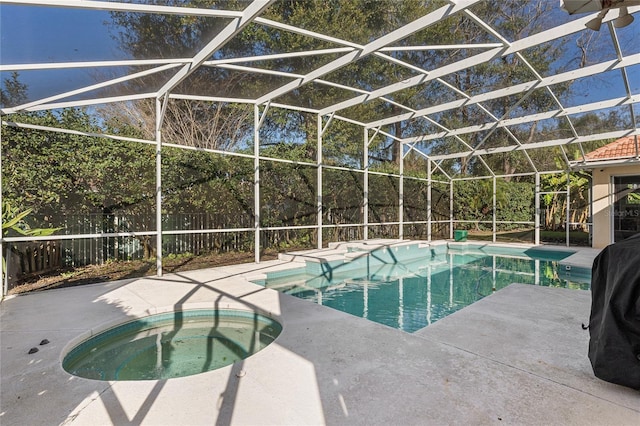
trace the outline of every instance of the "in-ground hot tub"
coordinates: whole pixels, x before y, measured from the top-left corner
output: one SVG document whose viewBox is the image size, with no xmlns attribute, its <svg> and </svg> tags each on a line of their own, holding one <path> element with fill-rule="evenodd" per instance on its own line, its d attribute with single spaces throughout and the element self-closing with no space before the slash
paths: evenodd
<svg viewBox="0 0 640 426">
<path fill-rule="evenodd" d="M 77 345 L 65 355 L 62 367 L 71 374 L 85 378 L 100 380 L 156 380 L 187 376 L 217 369 L 249 357 L 273 342 L 282 330 L 281 325 L 273 319 L 255 312 L 228 309 L 220 310 L 206 310 L 199 309 L 164 313 L 137 319 L 115 326 L 96 335 Z"/>
</svg>

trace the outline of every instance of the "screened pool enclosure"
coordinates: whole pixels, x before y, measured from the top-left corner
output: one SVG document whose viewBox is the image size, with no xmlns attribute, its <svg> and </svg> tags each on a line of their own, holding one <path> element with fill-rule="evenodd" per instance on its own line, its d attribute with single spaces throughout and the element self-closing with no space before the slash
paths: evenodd
<svg viewBox="0 0 640 426">
<path fill-rule="evenodd" d="M 249 252 L 257 263 L 265 251 L 326 247 L 329 242 L 381 238 L 404 239 L 453 239 L 458 230 L 489 241 L 508 241 L 511 234 L 528 243 L 592 244 L 594 207 L 600 199 L 591 188 L 594 168 L 623 167 L 614 176 L 640 176 L 640 115 L 640 43 L 639 2 L 630 0 L 498 1 L 339 0 L 313 1 L 176 0 L 152 1 L 0 0 L 2 105 L 2 251 L 10 272 L 26 274 L 59 267 L 147 257 L 156 259 L 156 273 L 162 275 L 163 259 L 184 253 Z M 633 150 L 617 157 L 590 159 L 587 154 L 615 140 L 631 137 Z M 628 186 L 631 207 L 638 188 Z"/>
</svg>

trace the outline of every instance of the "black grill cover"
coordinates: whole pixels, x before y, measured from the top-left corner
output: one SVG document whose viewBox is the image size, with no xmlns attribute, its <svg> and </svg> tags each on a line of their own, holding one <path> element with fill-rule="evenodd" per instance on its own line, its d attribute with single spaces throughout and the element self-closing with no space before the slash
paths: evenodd
<svg viewBox="0 0 640 426">
<path fill-rule="evenodd" d="M 640 233 L 629 238 L 606 247 L 594 260 L 591 284 L 592 302 L 589 326 L 590 338 L 588 354 L 595 376 L 603 380 L 640 390 Z"/>
</svg>

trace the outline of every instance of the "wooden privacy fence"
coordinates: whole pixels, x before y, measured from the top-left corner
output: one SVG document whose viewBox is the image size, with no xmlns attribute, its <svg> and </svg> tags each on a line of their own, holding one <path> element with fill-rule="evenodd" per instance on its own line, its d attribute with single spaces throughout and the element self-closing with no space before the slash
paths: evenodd
<svg viewBox="0 0 640 426">
<path fill-rule="evenodd" d="M 33 275 L 40 274 L 55 270 L 59 268 L 63 265 L 62 256 L 63 251 L 61 241 L 45 241 L 41 242 L 22 242 L 11 244 L 7 246 L 7 271 L 10 282 Z"/>
<path fill-rule="evenodd" d="M 18 248 L 21 266 L 21 269 L 25 275 L 34 273 L 54 270 L 60 267 L 62 263 L 62 253 L 61 246 L 59 241 L 45 241 L 47 242 L 21 243 L 22 247 Z"/>
</svg>

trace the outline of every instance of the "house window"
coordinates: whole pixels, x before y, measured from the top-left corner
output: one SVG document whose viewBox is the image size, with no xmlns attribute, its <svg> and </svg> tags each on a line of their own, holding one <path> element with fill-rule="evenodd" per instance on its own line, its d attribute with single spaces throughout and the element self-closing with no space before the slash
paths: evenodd
<svg viewBox="0 0 640 426">
<path fill-rule="evenodd" d="M 614 242 L 620 241 L 633 235 L 640 232 L 640 176 L 619 176 L 614 178 L 614 207 L 613 216 Z"/>
</svg>

